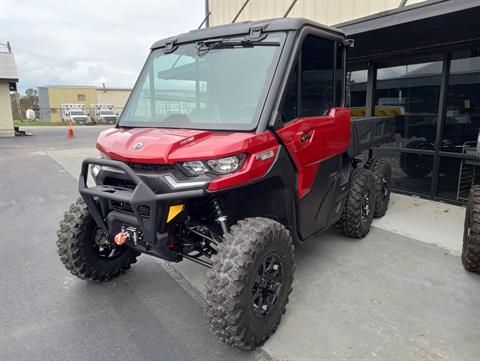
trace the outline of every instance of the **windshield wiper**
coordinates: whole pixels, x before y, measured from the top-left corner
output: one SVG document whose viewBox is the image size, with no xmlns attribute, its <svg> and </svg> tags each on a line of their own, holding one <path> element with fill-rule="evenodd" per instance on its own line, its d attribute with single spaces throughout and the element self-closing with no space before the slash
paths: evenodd
<svg viewBox="0 0 480 361">
<path fill-rule="evenodd" d="M 210 50 L 215 49 L 227 49 L 234 48 L 238 47 L 249 48 L 256 46 L 278 46 L 281 44 L 278 42 L 254 41 L 249 39 L 237 40 L 231 40 L 218 38 L 216 39 L 211 39 L 197 42 L 197 46 L 198 56 L 203 56 L 207 54 Z"/>
</svg>

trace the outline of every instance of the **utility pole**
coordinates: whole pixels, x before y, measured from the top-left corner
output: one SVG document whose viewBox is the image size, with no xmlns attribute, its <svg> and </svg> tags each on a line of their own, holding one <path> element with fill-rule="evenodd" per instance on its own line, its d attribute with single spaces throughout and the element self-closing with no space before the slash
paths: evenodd
<svg viewBox="0 0 480 361">
<path fill-rule="evenodd" d="M 16 101 L 17 112 L 19 116 L 21 121 L 23 121 L 23 116 L 20 101 L 19 93 L 16 89 L 15 93 L 15 97 Z"/>
</svg>

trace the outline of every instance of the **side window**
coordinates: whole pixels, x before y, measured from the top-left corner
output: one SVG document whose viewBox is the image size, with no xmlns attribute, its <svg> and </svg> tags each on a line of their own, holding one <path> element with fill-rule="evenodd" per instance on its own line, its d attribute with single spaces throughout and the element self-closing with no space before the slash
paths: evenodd
<svg viewBox="0 0 480 361">
<path fill-rule="evenodd" d="M 286 123 L 291 121 L 298 117 L 298 61 L 296 61 L 287 83 L 285 91 L 285 95 L 283 101 L 280 111 L 282 118 L 282 122 Z"/>
<path fill-rule="evenodd" d="M 282 117 L 282 123 L 287 123 L 299 117 L 318 116 L 323 115 L 334 103 L 334 45 L 337 44 L 330 40 L 325 39 L 312 35 L 307 35 L 303 43 L 301 51 L 295 64 L 289 76 L 288 82 L 286 86 L 283 101 L 279 110 Z M 343 61 L 338 60 L 336 64 L 340 64 L 343 70 Z M 340 100 L 341 98 L 341 87 L 338 87 L 340 92 Z M 337 78 L 339 82 L 342 78 Z"/>
<path fill-rule="evenodd" d="M 305 39 L 302 47 L 301 70 L 301 83 L 300 116 L 303 117 L 324 115 L 327 110 L 333 106 L 333 101 L 334 51 L 334 43 L 333 41 L 317 37 L 309 34 Z"/>
</svg>

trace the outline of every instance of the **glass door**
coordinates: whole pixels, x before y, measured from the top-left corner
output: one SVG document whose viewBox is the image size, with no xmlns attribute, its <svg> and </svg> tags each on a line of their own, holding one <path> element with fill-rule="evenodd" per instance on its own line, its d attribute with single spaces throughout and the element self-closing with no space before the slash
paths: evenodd
<svg viewBox="0 0 480 361">
<path fill-rule="evenodd" d="M 477 138 L 480 125 L 480 52 L 478 48 L 466 51 L 453 53 L 449 71 L 445 118 L 442 127 L 442 135 L 438 189 L 438 196 L 450 200 L 463 202 L 467 200 L 471 185 L 480 183 L 480 160 L 476 158 L 475 154 Z"/>
</svg>

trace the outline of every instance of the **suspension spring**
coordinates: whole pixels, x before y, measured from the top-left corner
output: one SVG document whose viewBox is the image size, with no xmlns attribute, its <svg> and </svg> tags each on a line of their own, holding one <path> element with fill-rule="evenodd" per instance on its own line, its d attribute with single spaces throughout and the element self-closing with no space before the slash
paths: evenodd
<svg viewBox="0 0 480 361">
<path fill-rule="evenodd" d="M 228 233 L 229 231 L 228 218 L 224 211 L 224 207 L 223 200 L 220 198 L 215 196 L 211 198 L 210 202 L 211 210 L 213 214 L 213 217 L 218 224 L 220 225 L 223 234 Z"/>
</svg>

